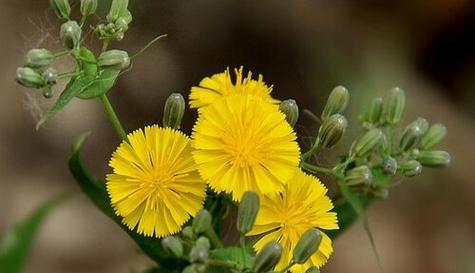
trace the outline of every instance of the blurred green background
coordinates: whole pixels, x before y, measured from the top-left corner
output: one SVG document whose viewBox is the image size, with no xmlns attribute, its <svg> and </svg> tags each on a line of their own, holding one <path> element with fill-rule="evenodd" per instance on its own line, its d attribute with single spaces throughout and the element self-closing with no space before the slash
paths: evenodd
<svg viewBox="0 0 475 273">
<path fill-rule="evenodd" d="M 425 170 L 421 176 L 406 180 L 392 190 L 387 201 L 377 203 L 369 210 L 369 218 L 381 257 L 384 272 L 474 273 L 475 269 L 475 180 L 472 175 L 475 159 L 475 4 L 471 0 L 356 1 L 196 0 L 134 0 L 131 4 L 134 21 L 124 41 L 111 46 L 136 52 L 157 34 L 169 33 L 169 37 L 155 45 L 134 60 L 132 69 L 123 75 L 109 95 L 126 127 L 130 130 L 160 121 L 164 99 L 172 92 L 186 93 L 205 76 L 238 66 L 263 74 L 266 82 L 274 85 L 274 96 L 280 99 L 295 98 L 301 107 L 318 113 L 322 110 L 326 95 L 337 85 L 342 84 L 350 90 L 353 99 L 347 115 L 352 124 L 347 141 L 360 132 L 356 115 L 367 106 L 371 97 L 385 94 L 390 87 L 398 85 L 407 91 L 408 99 L 406 123 L 419 116 L 424 116 L 431 122 L 441 122 L 447 125 L 450 134 L 441 148 L 449 151 L 453 156 L 451 168 L 441 170 Z M 108 172 L 107 162 L 118 141 L 98 101 L 74 101 L 66 109 L 39 131 L 35 131 L 35 121 L 53 102 L 42 99 L 40 92 L 23 89 L 14 82 L 15 68 L 22 65 L 24 52 L 33 47 L 62 48 L 57 38 L 58 23 L 46 0 L 0 0 L 0 94 L 0 235 L 42 203 L 61 192 L 80 191 L 68 171 L 66 163 L 74 137 L 87 130 L 94 132 L 85 147 L 84 157 L 90 168 L 98 175 Z M 146 268 L 153 263 L 138 252 L 132 241 L 114 223 L 97 211 L 85 197 L 79 195 L 55 211 L 42 228 L 30 255 L 26 273 L 125 273 Z M 324 272 L 380 272 L 360 222 L 334 244 L 335 252 Z M 303 116 L 298 129 L 303 145 L 308 144 L 318 125 Z M 331 162 L 336 154 L 328 153 L 323 156 L 322 165 Z M 184 130 L 190 130 L 194 115 L 189 112 Z M 101 1 L 104 15 L 109 1 Z M 348 141 L 341 146 L 340 151 L 349 145 Z"/>
</svg>

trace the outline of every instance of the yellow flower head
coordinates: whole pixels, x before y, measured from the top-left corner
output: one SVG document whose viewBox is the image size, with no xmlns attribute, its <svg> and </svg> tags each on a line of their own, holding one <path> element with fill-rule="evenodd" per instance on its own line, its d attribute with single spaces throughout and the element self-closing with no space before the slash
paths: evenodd
<svg viewBox="0 0 475 273">
<path fill-rule="evenodd" d="M 192 145 L 196 150 L 193 154 L 201 175 L 215 191 L 231 193 L 234 200 L 239 201 L 245 191 L 251 190 L 260 193 L 275 193 L 281 191 L 284 185 L 294 174 L 297 170 L 300 155 L 295 133 L 285 119 L 285 115 L 272 105 L 264 103 L 259 99 L 249 95 L 232 95 L 224 98 L 202 109 L 200 116 L 193 130 Z"/>
<path fill-rule="evenodd" d="M 261 250 L 267 243 L 273 240 L 278 241 L 284 249 L 282 257 L 276 268 L 277 271 L 284 269 L 291 261 L 294 249 L 299 239 L 306 231 L 312 227 L 325 230 L 338 229 L 337 216 L 335 212 L 329 212 L 333 207 L 331 200 L 326 194 L 327 190 L 323 184 L 315 177 L 298 171 L 294 177 L 288 181 L 284 191 L 280 194 L 266 195 L 261 198 L 261 205 L 254 228 L 246 235 L 249 236 L 265 234 L 254 246 L 257 251 Z M 295 265 L 290 269 L 294 273 L 303 273 L 312 266 L 321 267 L 326 263 L 333 251 L 331 239 L 322 232 L 322 240 L 318 250 L 304 265 Z"/>
<path fill-rule="evenodd" d="M 235 94 L 250 94 L 262 99 L 265 102 L 272 104 L 277 104 L 280 102 L 272 98 L 270 94 L 272 91 L 272 87 L 268 87 L 263 80 L 262 75 L 259 75 L 257 80 L 252 79 L 252 72 L 248 72 L 247 77 L 243 77 L 243 66 L 239 70 L 235 68 L 235 82 L 233 82 L 229 69 L 221 73 L 203 79 L 198 86 L 192 87 L 190 95 L 190 102 L 191 108 L 200 108 L 208 105 L 221 98 Z"/>
<path fill-rule="evenodd" d="M 111 202 L 116 214 L 123 217 L 123 223 L 133 230 L 137 228 L 138 233 L 147 236 L 163 237 L 178 232 L 182 226 L 191 216 L 195 216 L 201 208 L 204 201 L 206 184 L 200 177 L 191 155 L 192 150 L 189 138 L 180 132 L 169 128 L 160 128 L 156 125 L 139 129 L 127 136 L 130 144 L 124 141 L 114 153 L 110 161 L 110 165 L 113 169 L 113 174 L 107 175 L 107 188 Z"/>
</svg>

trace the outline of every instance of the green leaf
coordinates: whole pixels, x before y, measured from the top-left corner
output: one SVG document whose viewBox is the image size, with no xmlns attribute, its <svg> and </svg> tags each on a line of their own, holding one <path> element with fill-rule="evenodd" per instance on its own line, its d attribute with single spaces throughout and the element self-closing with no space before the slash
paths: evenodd
<svg viewBox="0 0 475 273">
<path fill-rule="evenodd" d="M 72 78 L 64 90 L 59 97 L 55 104 L 39 121 L 36 126 L 36 129 L 39 129 L 44 123 L 50 119 L 59 112 L 75 97 L 82 93 L 87 88 L 91 85 L 92 81 L 96 78 L 97 70 L 97 61 L 93 53 L 88 49 L 82 46 L 75 55 L 78 60 L 78 65 L 77 70 L 80 74 Z"/>
<path fill-rule="evenodd" d="M 120 226 L 137 244 L 145 254 L 165 268 L 173 268 L 177 269 L 182 268 L 186 265 L 185 261 L 172 258 L 164 252 L 159 239 L 152 237 L 146 237 L 141 235 L 130 229 L 122 223 L 122 218 L 116 215 L 110 204 L 110 200 L 105 186 L 105 182 L 92 177 L 85 171 L 80 158 L 80 148 L 89 135 L 89 132 L 80 136 L 74 144 L 73 147 L 73 153 L 69 160 L 69 167 L 71 172 L 82 190 L 91 200 L 96 206 L 100 210 Z"/>
<path fill-rule="evenodd" d="M 234 263 L 242 267 L 247 268 L 251 268 L 255 259 L 246 251 L 245 254 L 245 258 L 243 255 L 244 253 L 240 247 L 227 247 L 225 248 L 220 248 L 210 251 L 210 258 Z M 212 266 L 208 266 L 207 273 L 216 273 L 233 272 L 228 268 L 224 267 Z"/>
<path fill-rule="evenodd" d="M 88 85 L 86 89 L 77 96 L 82 99 L 93 99 L 98 97 L 108 92 L 114 85 L 120 73 L 120 70 L 110 69 L 104 69 L 99 72 L 94 80 Z"/>
<path fill-rule="evenodd" d="M 61 196 L 45 203 L 23 221 L 17 225 L 11 230 L 7 232 L 0 242 L 0 272 L 5 273 L 18 273 L 22 272 L 30 249 L 35 237 L 41 225 L 54 208 L 66 198 L 66 196 Z"/>
</svg>

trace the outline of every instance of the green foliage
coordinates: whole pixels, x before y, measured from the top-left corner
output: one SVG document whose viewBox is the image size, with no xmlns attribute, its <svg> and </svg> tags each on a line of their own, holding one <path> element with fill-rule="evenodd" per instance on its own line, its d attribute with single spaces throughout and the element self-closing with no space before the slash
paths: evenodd
<svg viewBox="0 0 475 273">
<path fill-rule="evenodd" d="M 254 258 L 246 251 L 245 257 L 242 250 L 240 247 L 228 247 L 224 248 L 220 248 L 213 250 L 210 254 L 210 258 L 218 260 L 230 262 L 235 264 L 242 268 L 251 268 L 254 262 Z M 224 273 L 233 272 L 229 268 L 217 266 L 211 266 L 211 265 L 207 267 L 207 273 Z"/>
</svg>

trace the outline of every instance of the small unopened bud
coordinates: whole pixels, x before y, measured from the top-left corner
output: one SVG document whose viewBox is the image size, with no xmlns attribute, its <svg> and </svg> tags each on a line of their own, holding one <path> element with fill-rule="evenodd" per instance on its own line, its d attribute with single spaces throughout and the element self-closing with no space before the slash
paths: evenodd
<svg viewBox="0 0 475 273">
<path fill-rule="evenodd" d="M 48 99 L 53 97 L 53 93 L 52 86 L 50 85 L 48 85 L 44 87 L 42 94 L 44 98 Z"/>
<path fill-rule="evenodd" d="M 163 117 L 162 121 L 164 127 L 169 127 L 175 129 L 179 129 L 181 125 L 182 119 L 184 115 L 186 105 L 183 96 L 179 93 L 173 93 L 167 99 L 165 104 Z"/>
<path fill-rule="evenodd" d="M 248 191 L 244 193 L 238 208 L 237 221 L 237 229 L 240 233 L 245 234 L 249 232 L 253 227 L 259 210 L 260 204 L 259 197 L 256 192 L 252 191 Z"/>
<path fill-rule="evenodd" d="M 181 233 L 183 238 L 190 240 L 194 238 L 194 234 L 193 230 L 191 226 L 187 226 L 185 227 L 184 227 Z"/>
<path fill-rule="evenodd" d="M 403 151 L 408 151 L 416 147 L 417 147 L 422 136 L 422 130 L 420 126 L 416 123 L 411 123 L 405 130 L 402 137 L 400 141 L 400 149 Z"/>
<path fill-rule="evenodd" d="M 293 127 L 294 127 L 298 120 L 299 116 L 299 109 L 297 104 L 295 100 L 291 99 L 289 99 L 282 102 L 279 107 L 279 110 L 285 114 L 287 122 Z"/>
<path fill-rule="evenodd" d="M 62 24 L 60 32 L 60 38 L 64 46 L 68 49 L 72 49 L 77 48 L 80 43 L 82 30 L 76 21 L 69 21 Z"/>
<path fill-rule="evenodd" d="M 367 113 L 366 121 L 372 124 L 377 123 L 381 120 L 381 116 L 383 111 L 383 99 L 379 97 L 378 98 L 374 98 L 371 103 L 369 110 Z"/>
<path fill-rule="evenodd" d="M 389 190 L 386 188 L 377 188 L 373 190 L 373 195 L 378 198 L 384 200 L 388 198 L 389 194 Z"/>
<path fill-rule="evenodd" d="M 181 241 L 177 238 L 174 236 L 170 236 L 163 239 L 162 238 L 161 244 L 163 248 L 168 254 L 173 256 L 174 257 L 179 258 L 183 256 L 183 245 Z"/>
<path fill-rule="evenodd" d="M 81 2 L 80 11 L 83 16 L 89 16 L 95 13 L 97 9 L 98 5 L 98 0 L 81 0 Z"/>
<path fill-rule="evenodd" d="M 320 273 L 320 271 L 318 267 L 314 266 L 313 266 L 309 268 L 308 268 L 305 273 Z"/>
<path fill-rule="evenodd" d="M 209 248 L 203 247 L 205 246 L 195 245 L 191 250 L 189 256 L 191 264 L 192 263 L 205 263 L 209 256 Z"/>
<path fill-rule="evenodd" d="M 330 148 L 334 146 L 341 138 L 344 134 L 348 125 L 347 119 L 343 116 L 339 114 L 335 114 L 330 117 L 324 121 L 318 132 L 318 137 L 317 141 L 322 148 Z"/>
<path fill-rule="evenodd" d="M 384 136 L 383 132 L 379 129 L 375 128 L 367 132 L 356 144 L 355 149 L 357 156 L 362 157 L 366 156 L 367 155 L 381 144 L 384 138 Z"/>
<path fill-rule="evenodd" d="M 198 273 L 198 270 L 196 269 L 196 265 L 190 265 L 186 267 L 185 267 L 182 272 L 183 273 Z"/>
<path fill-rule="evenodd" d="M 212 218 L 211 214 L 207 211 L 208 210 L 202 209 L 196 216 L 193 220 L 192 225 L 193 230 L 195 234 L 200 234 L 206 231 L 210 228 L 211 228 Z"/>
<path fill-rule="evenodd" d="M 114 23 L 115 27 L 122 33 L 127 31 L 128 29 L 128 27 L 132 20 L 132 16 L 130 12 L 128 10 L 127 13 L 124 15 L 118 18 Z"/>
<path fill-rule="evenodd" d="M 49 67 L 51 68 L 46 69 L 42 74 L 42 76 L 48 85 L 53 85 L 57 83 L 58 77 L 58 73 L 56 69 Z"/>
<path fill-rule="evenodd" d="M 209 239 L 203 236 L 202 236 L 198 238 L 196 242 L 196 245 L 199 246 L 209 249 L 210 249 L 211 245 Z"/>
<path fill-rule="evenodd" d="M 306 262 L 318 249 L 320 245 L 322 238 L 319 230 L 315 228 L 311 228 L 305 232 L 299 240 L 294 250 L 293 255 L 293 261 L 298 264 L 302 264 Z"/>
<path fill-rule="evenodd" d="M 50 0 L 50 4 L 55 13 L 60 19 L 69 20 L 70 12 L 71 14 L 71 9 L 70 4 L 68 0 Z"/>
<path fill-rule="evenodd" d="M 420 162 L 416 160 L 410 160 L 405 162 L 400 165 L 400 168 L 403 174 L 408 177 L 412 177 L 417 175 L 421 173 L 422 171 L 422 166 Z"/>
<path fill-rule="evenodd" d="M 280 244 L 275 241 L 271 241 L 265 245 L 261 251 L 257 254 L 254 265 L 253 271 L 257 273 L 262 273 L 267 272 L 273 269 L 279 262 L 282 255 L 283 249 Z"/>
<path fill-rule="evenodd" d="M 447 131 L 446 127 L 442 124 L 438 123 L 433 125 L 428 129 L 428 130 L 423 136 L 420 142 L 419 147 L 420 149 L 425 150 L 431 149 L 431 148 L 439 143 L 445 138 Z"/>
<path fill-rule="evenodd" d="M 102 53 L 101 54 L 98 59 L 98 66 L 100 67 L 121 70 L 127 68 L 130 64 L 130 59 L 128 54 L 126 51 L 113 49 Z"/>
<path fill-rule="evenodd" d="M 109 22 L 114 22 L 120 17 L 127 14 L 128 8 L 129 0 L 113 0 L 111 6 L 110 10 L 106 18 L 108 21 Z"/>
<path fill-rule="evenodd" d="M 44 87 L 46 83 L 45 80 L 39 73 L 32 69 L 28 67 L 22 67 L 17 69 L 16 78 L 17 82 L 25 87 L 30 88 L 40 88 Z"/>
<path fill-rule="evenodd" d="M 391 94 L 389 99 L 388 102 L 387 107 L 385 110 L 385 120 L 390 124 L 397 124 L 401 119 L 404 111 L 405 105 L 405 94 L 403 90 L 397 87 L 396 87 L 391 90 Z"/>
<path fill-rule="evenodd" d="M 32 68 L 40 68 L 48 66 L 53 62 L 54 58 L 54 54 L 50 51 L 46 49 L 32 49 L 26 54 L 25 59 L 25 65 Z"/>
<path fill-rule="evenodd" d="M 382 167 L 382 168 L 385 174 L 394 175 L 396 174 L 398 166 L 397 160 L 391 157 L 387 157 L 383 160 Z"/>
<path fill-rule="evenodd" d="M 348 91 L 345 87 L 341 86 L 337 86 L 337 87 L 333 89 L 333 90 L 329 96 L 328 99 L 321 116 L 323 121 L 335 114 L 339 114 L 343 113 L 347 106 L 350 98 L 349 92 Z"/>
<path fill-rule="evenodd" d="M 372 173 L 368 166 L 363 165 L 355 168 L 348 171 L 345 176 L 345 180 L 349 186 L 364 185 L 370 185 L 372 181 Z"/>
<path fill-rule="evenodd" d="M 429 124 L 427 120 L 424 118 L 420 117 L 411 123 L 416 124 L 421 128 L 422 134 L 425 134 L 429 128 Z"/>
<path fill-rule="evenodd" d="M 436 168 L 441 167 L 445 167 L 449 165 L 451 160 L 451 157 L 449 153 L 445 151 L 441 151 L 436 150 L 432 151 L 422 151 L 418 154 L 417 159 L 423 166 Z"/>
</svg>

